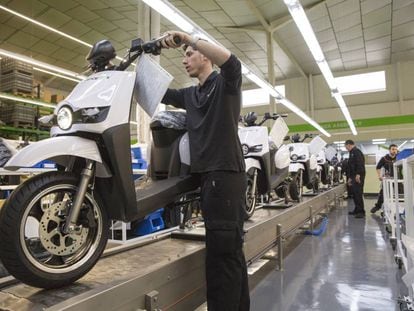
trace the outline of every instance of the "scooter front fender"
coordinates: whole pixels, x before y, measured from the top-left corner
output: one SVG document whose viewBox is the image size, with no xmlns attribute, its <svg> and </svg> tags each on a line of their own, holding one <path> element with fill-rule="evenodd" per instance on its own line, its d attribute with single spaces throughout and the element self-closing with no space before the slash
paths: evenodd
<svg viewBox="0 0 414 311">
<path fill-rule="evenodd" d="M 4 168 L 8 170 L 16 170 L 20 168 L 31 167 L 43 160 L 58 158 L 64 156 L 68 156 L 79 157 L 92 160 L 102 164 L 102 159 L 98 148 L 95 142 L 91 140 L 79 137 L 71 136 L 61 136 L 59 137 L 53 137 L 33 143 L 25 147 L 13 156 L 6 164 Z"/>
<path fill-rule="evenodd" d="M 261 170 L 261 166 L 259 161 L 257 159 L 251 158 L 245 158 L 246 173 L 247 172 L 252 168 L 255 168 L 259 170 Z"/>
</svg>

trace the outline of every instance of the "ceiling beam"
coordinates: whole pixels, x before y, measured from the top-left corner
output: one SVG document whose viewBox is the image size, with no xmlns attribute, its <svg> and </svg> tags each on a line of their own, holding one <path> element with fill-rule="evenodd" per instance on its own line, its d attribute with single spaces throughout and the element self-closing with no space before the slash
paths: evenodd
<svg viewBox="0 0 414 311">
<path fill-rule="evenodd" d="M 293 55 L 277 35 L 272 29 L 271 25 L 265 18 L 254 3 L 253 4 L 253 0 L 246 0 L 247 3 L 252 11 L 256 16 L 259 20 L 265 30 L 268 32 L 275 42 L 281 49 L 297 69 L 300 74 L 307 80 L 307 76 Z M 273 56 L 273 51 L 272 54 Z"/>
<path fill-rule="evenodd" d="M 291 15 L 289 14 L 274 20 L 270 22 L 270 29 L 272 32 L 276 31 L 284 26 L 289 23 L 293 21 Z M 322 5 L 326 4 L 326 0 L 321 0 L 321 1 L 315 4 L 304 7 L 304 9 L 307 13 Z"/>
</svg>

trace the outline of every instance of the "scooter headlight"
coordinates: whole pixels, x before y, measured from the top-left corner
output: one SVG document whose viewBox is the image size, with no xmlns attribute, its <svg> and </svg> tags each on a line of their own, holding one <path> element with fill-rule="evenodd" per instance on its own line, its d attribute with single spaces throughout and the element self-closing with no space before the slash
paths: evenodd
<svg viewBox="0 0 414 311">
<path fill-rule="evenodd" d="M 70 128 L 72 126 L 73 120 L 73 115 L 72 110 L 68 107 L 64 107 L 60 108 L 57 114 L 57 121 L 59 128 L 63 129 L 61 130 L 66 130 Z"/>
<path fill-rule="evenodd" d="M 245 143 L 244 145 L 243 143 L 242 148 L 243 155 L 247 155 L 249 152 L 249 148 Z"/>
<path fill-rule="evenodd" d="M 298 155 L 294 154 L 291 156 L 291 160 L 293 161 L 297 161 L 298 159 Z"/>
</svg>

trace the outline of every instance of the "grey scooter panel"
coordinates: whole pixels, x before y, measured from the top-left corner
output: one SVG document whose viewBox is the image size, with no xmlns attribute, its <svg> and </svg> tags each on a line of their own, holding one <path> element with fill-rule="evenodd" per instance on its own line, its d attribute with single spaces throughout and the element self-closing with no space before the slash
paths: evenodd
<svg viewBox="0 0 414 311">
<path fill-rule="evenodd" d="M 191 165 L 190 148 L 189 137 L 188 132 L 181 137 L 179 145 L 179 150 L 181 163 L 183 163 L 189 166 Z"/>
<path fill-rule="evenodd" d="M 6 163 L 5 168 L 9 170 L 16 170 L 23 167 L 31 167 L 41 161 L 44 160 L 67 155 L 89 159 L 102 164 L 102 160 L 97 146 L 95 142 L 84 138 L 72 136 L 63 136 L 61 137 L 54 137 L 30 144 L 16 154 Z"/>
</svg>

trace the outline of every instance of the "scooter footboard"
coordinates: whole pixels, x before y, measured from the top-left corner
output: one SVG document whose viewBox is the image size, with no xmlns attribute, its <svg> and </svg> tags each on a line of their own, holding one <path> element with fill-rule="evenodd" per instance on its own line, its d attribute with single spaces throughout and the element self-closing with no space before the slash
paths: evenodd
<svg viewBox="0 0 414 311">
<path fill-rule="evenodd" d="M 136 186 L 137 214 L 134 218 L 137 219 L 141 218 L 169 204 L 174 202 L 187 193 L 196 190 L 200 184 L 200 180 L 195 176 L 191 175 L 187 175 L 182 177 L 172 177 L 164 180 L 152 181 L 148 183 L 143 182 L 142 184 Z"/>
</svg>

